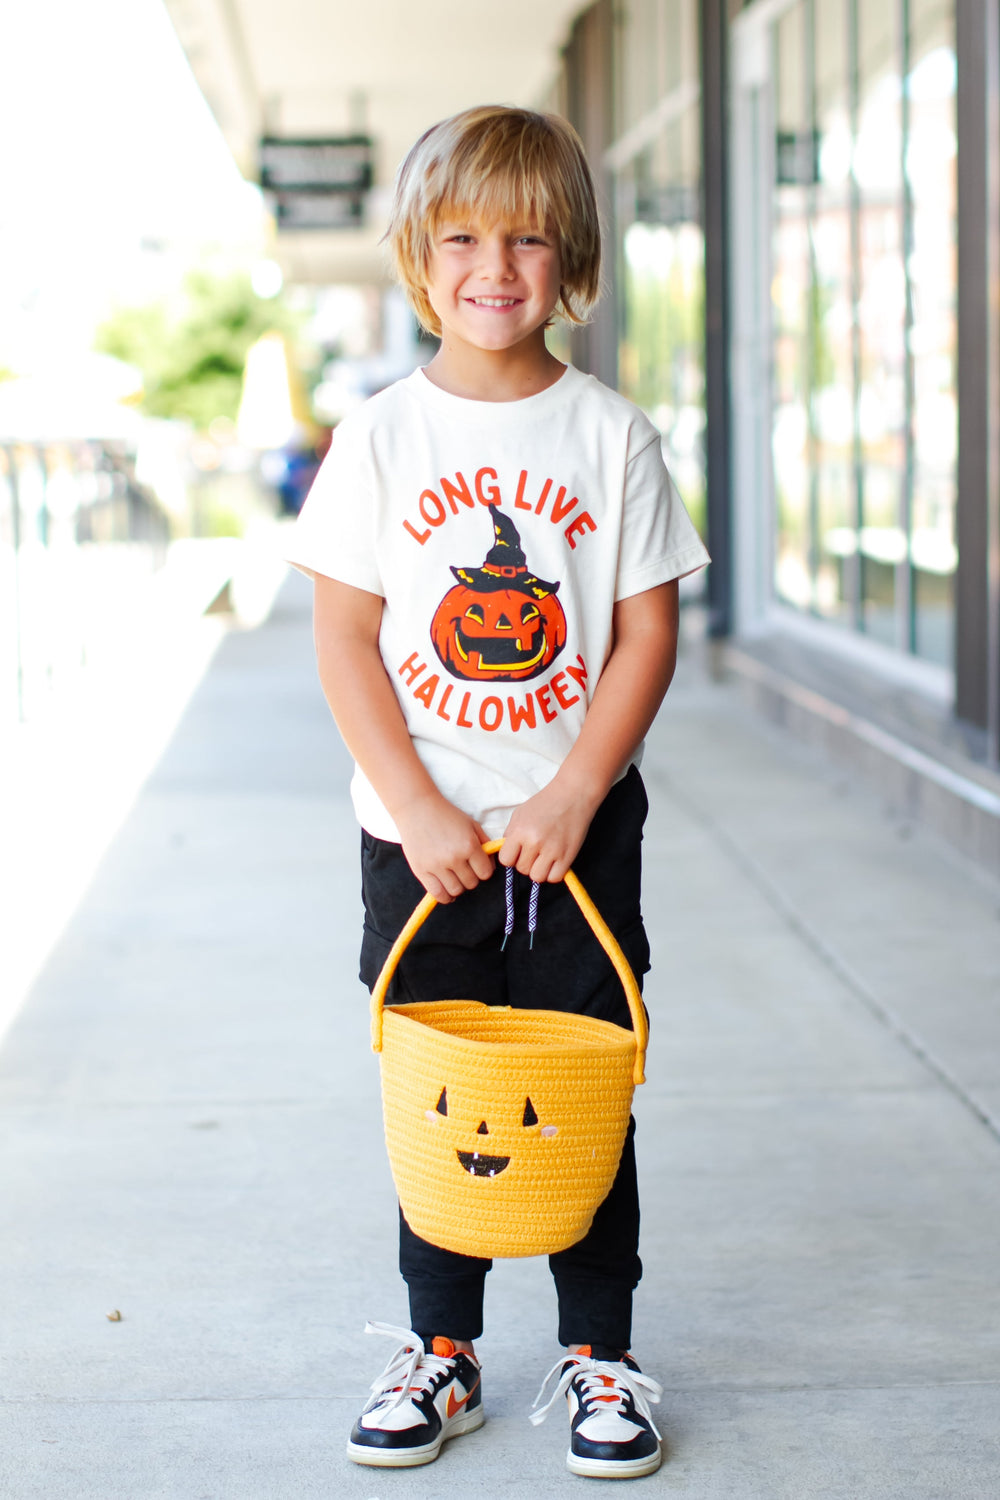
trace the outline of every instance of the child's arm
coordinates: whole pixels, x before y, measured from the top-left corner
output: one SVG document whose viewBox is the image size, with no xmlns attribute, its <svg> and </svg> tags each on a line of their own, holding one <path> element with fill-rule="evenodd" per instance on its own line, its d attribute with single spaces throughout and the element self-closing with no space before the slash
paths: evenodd
<svg viewBox="0 0 1000 1500">
<path fill-rule="evenodd" d="M 649 729 L 671 681 L 675 667 L 679 613 L 677 580 L 619 601 L 613 609 L 613 647 L 597 685 L 581 734 L 551 783 L 515 810 L 508 826 L 499 860 L 537 881 L 560 881 L 580 848 L 594 814 Z"/>
<path fill-rule="evenodd" d="M 384 668 L 378 645 L 383 601 L 379 596 L 316 574 L 314 601 L 314 631 L 320 681 L 344 742 L 398 828 L 408 864 L 429 893 L 444 904 L 491 875 L 494 861 L 481 850 L 486 836 L 479 825 L 442 796 L 414 750 L 396 695 Z"/>
</svg>

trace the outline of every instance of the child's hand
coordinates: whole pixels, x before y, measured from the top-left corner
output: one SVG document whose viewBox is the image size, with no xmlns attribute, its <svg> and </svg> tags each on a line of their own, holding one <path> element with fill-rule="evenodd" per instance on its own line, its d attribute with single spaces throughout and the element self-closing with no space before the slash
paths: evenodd
<svg viewBox="0 0 1000 1500">
<path fill-rule="evenodd" d="M 441 904 L 447 904 L 466 890 L 470 890 L 493 874 L 494 859 L 483 852 L 482 844 L 488 840 L 480 825 L 443 797 L 438 794 L 410 801 L 404 812 L 397 812 L 396 819 L 404 853 L 412 871 L 428 892 Z"/>
<path fill-rule="evenodd" d="M 504 843 L 498 857 L 503 866 L 512 866 L 536 882 L 556 882 L 562 879 L 574 860 L 585 837 L 596 808 L 589 800 L 559 785 L 557 779 L 518 807 L 512 816 L 504 836 Z"/>
</svg>

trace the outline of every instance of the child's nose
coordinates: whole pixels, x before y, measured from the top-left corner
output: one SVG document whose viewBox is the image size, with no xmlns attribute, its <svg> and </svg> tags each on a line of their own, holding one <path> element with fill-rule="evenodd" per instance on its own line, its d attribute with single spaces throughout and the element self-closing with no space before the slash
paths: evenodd
<svg viewBox="0 0 1000 1500">
<path fill-rule="evenodd" d="M 511 255 L 505 240 L 496 239 L 486 241 L 483 246 L 481 260 L 481 271 L 483 275 L 490 276 L 496 279 L 502 279 L 511 273 Z"/>
</svg>

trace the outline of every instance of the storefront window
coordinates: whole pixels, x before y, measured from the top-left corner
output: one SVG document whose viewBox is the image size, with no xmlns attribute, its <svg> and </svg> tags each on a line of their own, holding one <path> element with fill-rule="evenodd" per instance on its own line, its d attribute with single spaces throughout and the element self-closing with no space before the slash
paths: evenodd
<svg viewBox="0 0 1000 1500">
<path fill-rule="evenodd" d="M 616 51 L 614 112 L 616 137 L 621 137 L 660 105 L 663 99 L 677 89 L 698 81 L 698 26 L 696 5 L 690 0 L 631 0 L 619 13 Z"/>
<path fill-rule="evenodd" d="M 784 602 L 940 662 L 950 661 L 954 546 L 955 434 L 955 324 L 954 53 L 952 0 L 906 0 L 898 7 L 871 0 L 797 0 L 773 26 L 776 137 L 772 251 L 773 411 L 772 445 L 776 519 L 775 591 Z"/>
<path fill-rule="evenodd" d="M 705 532 L 704 398 L 704 242 L 700 218 L 700 103 L 698 95 L 697 15 L 694 0 L 651 0 L 630 10 L 619 35 L 619 96 L 615 110 L 623 142 L 615 160 L 616 223 L 619 235 L 619 384 L 622 391 L 646 412 L 662 434 L 666 461 L 697 526 Z M 640 89 L 645 113 L 635 107 Z M 655 51 L 655 67 L 647 53 Z"/>
<path fill-rule="evenodd" d="M 811 509 L 809 403 L 810 398 L 811 290 L 808 187 L 799 179 L 812 177 L 814 156 L 806 68 L 806 15 L 804 3 L 798 3 L 783 16 L 775 28 L 776 65 L 777 185 L 775 194 L 772 291 L 774 352 L 774 420 L 772 433 L 777 535 L 776 588 L 781 598 L 806 610 L 814 603 L 815 566 Z"/>
<path fill-rule="evenodd" d="M 858 593 L 857 521 L 854 442 L 854 356 L 851 198 L 850 183 L 852 144 L 846 11 L 841 4 L 816 6 L 812 36 L 814 110 L 817 139 L 817 170 L 810 223 L 812 321 L 811 428 L 816 541 L 816 562 L 813 607 L 820 616 L 844 624 L 851 623 L 851 603 Z"/>
<path fill-rule="evenodd" d="M 861 505 L 859 538 L 861 624 L 865 631 L 888 645 L 901 645 L 897 604 L 898 569 L 907 556 L 904 480 L 906 406 L 904 331 L 907 293 L 903 254 L 900 48 L 895 7 L 869 3 L 859 6 L 857 100 L 853 168 L 857 197 L 858 348 L 859 352 L 858 423 Z"/>
<path fill-rule="evenodd" d="M 951 662 L 953 645 L 953 587 L 956 564 L 955 525 L 957 443 L 956 352 L 957 223 L 954 23 L 951 4 L 936 0 L 910 0 L 909 63 L 905 101 L 909 117 L 904 163 L 909 213 L 908 269 L 912 303 L 909 336 L 913 438 L 910 548 L 913 568 L 913 614 L 914 648 L 919 654 L 943 663 Z"/>
</svg>

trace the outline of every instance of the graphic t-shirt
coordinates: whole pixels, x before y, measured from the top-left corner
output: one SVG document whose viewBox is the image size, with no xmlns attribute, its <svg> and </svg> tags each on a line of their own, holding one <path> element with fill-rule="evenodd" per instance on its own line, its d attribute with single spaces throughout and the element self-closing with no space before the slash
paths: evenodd
<svg viewBox="0 0 1000 1500">
<path fill-rule="evenodd" d="M 377 395 L 341 423 L 295 527 L 287 556 L 296 567 L 383 596 L 380 651 L 417 753 L 441 792 L 495 837 L 501 836 L 515 807 L 549 783 L 573 746 L 611 647 L 613 604 L 702 567 L 709 559 L 663 464 L 659 434 L 641 411 L 594 379 L 569 366 L 553 386 L 523 400 L 491 403 L 457 397 L 436 387 L 420 369 Z M 355 809 L 362 826 L 378 838 L 400 841 L 396 826 L 359 767 L 351 783 Z"/>
</svg>

